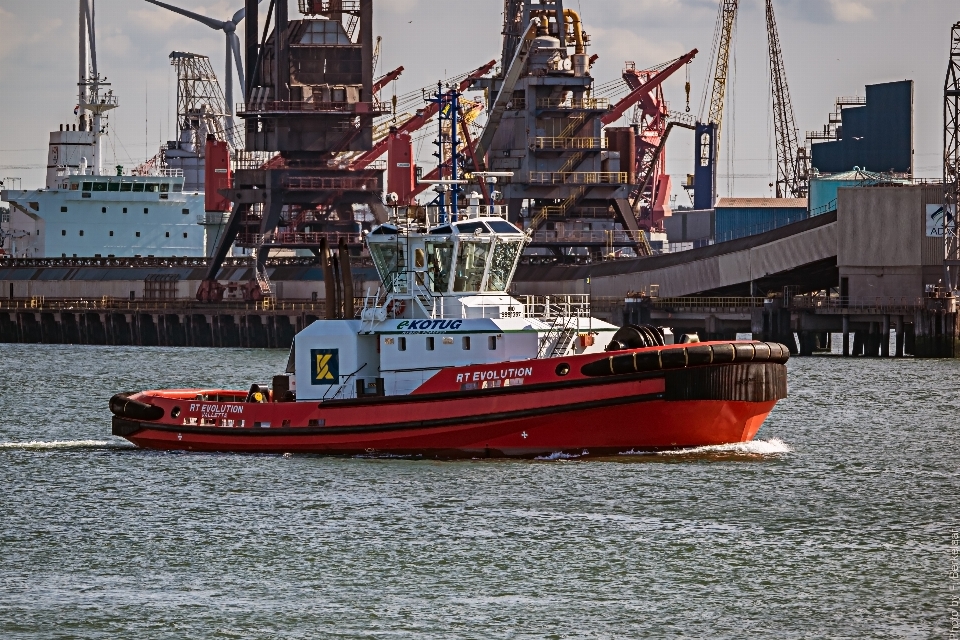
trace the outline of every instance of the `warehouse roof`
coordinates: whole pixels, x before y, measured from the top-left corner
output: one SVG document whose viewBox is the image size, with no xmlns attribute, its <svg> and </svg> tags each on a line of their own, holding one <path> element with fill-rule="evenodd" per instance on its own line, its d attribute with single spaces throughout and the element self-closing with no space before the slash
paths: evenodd
<svg viewBox="0 0 960 640">
<path fill-rule="evenodd" d="M 809 201 L 805 198 L 720 198 L 715 208 L 807 208 Z"/>
</svg>

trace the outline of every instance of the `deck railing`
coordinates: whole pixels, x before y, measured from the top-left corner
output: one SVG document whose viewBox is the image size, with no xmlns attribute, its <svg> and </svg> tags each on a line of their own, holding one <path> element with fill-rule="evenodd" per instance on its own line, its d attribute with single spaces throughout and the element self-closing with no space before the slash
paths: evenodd
<svg viewBox="0 0 960 640">
<path fill-rule="evenodd" d="M 529 180 L 531 184 L 625 184 L 628 180 L 628 172 L 529 172 Z"/>
</svg>

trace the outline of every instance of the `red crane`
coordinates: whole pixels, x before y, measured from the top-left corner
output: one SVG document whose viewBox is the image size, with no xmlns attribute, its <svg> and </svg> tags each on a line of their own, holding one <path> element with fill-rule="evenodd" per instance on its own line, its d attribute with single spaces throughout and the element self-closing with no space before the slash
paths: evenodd
<svg viewBox="0 0 960 640">
<path fill-rule="evenodd" d="M 642 227 L 649 229 L 661 228 L 663 218 L 669 215 L 668 199 L 672 188 L 671 180 L 665 169 L 665 142 L 670 130 L 668 109 L 663 93 L 662 83 L 674 73 L 694 59 L 699 50 L 695 49 L 657 69 L 637 70 L 634 63 L 627 62 L 622 78 L 631 90 L 629 94 L 618 102 L 602 119 L 604 126 L 613 123 L 635 104 L 636 110 L 633 120 L 634 135 L 633 158 L 621 158 L 621 166 L 638 180 L 632 193 L 634 210 Z"/>
<path fill-rule="evenodd" d="M 396 133 L 408 133 L 418 130 L 428 122 L 437 112 L 438 107 L 431 103 L 413 117 L 397 127 Z M 365 152 L 350 164 L 350 170 L 361 170 L 380 157 L 387 150 L 389 135 L 387 137 L 374 144 L 373 148 Z M 492 60 L 474 71 L 458 83 L 458 91 L 464 91 L 470 87 L 474 81 L 485 75 L 496 65 L 496 61 Z"/>
</svg>

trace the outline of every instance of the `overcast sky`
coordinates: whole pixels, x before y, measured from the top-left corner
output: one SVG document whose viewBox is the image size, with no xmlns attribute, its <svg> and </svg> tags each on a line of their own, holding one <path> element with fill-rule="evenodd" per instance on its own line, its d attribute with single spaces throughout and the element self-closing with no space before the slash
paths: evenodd
<svg viewBox="0 0 960 640">
<path fill-rule="evenodd" d="M 937 178 L 941 175 L 942 137 L 942 91 L 948 56 L 950 25 L 960 20 L 960 3 L 955 0 L 776 0 L 775 5 L 788 79 L 799 132 L 822 128 L 837 96 L 863 95 L 865 84 L 911 79 L 915 82 L 915 167 L 917 176 Z M 0 177 L 21 176 L 25 189 L 42 186 L 48 132 L 74 120 L 77 64 L 77 0 L 0 0 Z M 167 58 L 173 49 L 209 55 L 219 76 L 225 67 L 223 34 L 138 0 L 97 0 L 99 65 L 119 97 L 121 107 L 112 113 L 107 158 L 130 168 L 154 153 L 169 135 L 176 109 L 175 76 Z M 477 67 L 499 55 L 502 0 L 376 0 L 375 33 L 383 37 L 380 73 L 404 65 L 406 73 L 382 95 L 400 94 Z M 625 60 L 634 60 L 639 67 L 665 62 L 695 48 L 701 50 L 691 67 L 692 111 L 699 112 L 719 0 L 566 0 L 565 6 L 579 10 L 592 41 L 591 52 L 601 56 L 593 72 L 599 83 L 618 78 Z M 775 170 L 763 0 L 742 0 L 731 64 L 732 85 L 728 92 L 720 165 L 720 195 L 766 196 Z M 676 129 L 668 145 L 668 170 L 674 177 L 677 205 L 690 205 L 677 186 L 693 167 L 692 132 Z M 242 4 L 241 0 L 179 0 L 179 5 L 215 18 L 228 19 Z M 685 109 L 682 71 L 664 86 L 673 110 Z"/>
</svg>

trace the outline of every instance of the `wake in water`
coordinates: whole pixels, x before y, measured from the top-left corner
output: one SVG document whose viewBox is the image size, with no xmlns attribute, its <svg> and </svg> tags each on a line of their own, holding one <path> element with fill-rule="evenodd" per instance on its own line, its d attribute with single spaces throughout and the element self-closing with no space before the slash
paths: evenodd
<svg viewBox="0 0 960 640">
<path fill-rule="evenodd" d="M 4 442 L 0 443 L 0 450 L 6 449 L 25 450 L 59 450 L 82 449 L 120 449 L 133 448 L 133 445 L 125 445 L 115 441 L 93 440 L 77 440 L 73 441 L 40 441 L 18 442 Z"/>
<path fill-rule="evenodd" d="M 584 450 L 582 454 L 569 454 L 561 452 L 555 452 L 548 455 L 535 457 L 534 460 L 543 461 L 565 460 L 574 459 L 589 455 L 589 451 Z"/>
<path fill-rule="evenodd" d="M 670 456 L 736 455 L 755 456 L 769 456 L 789 453 L 794 450 L 785 442 L 777 438 L 772 438 L 768 440 L 756 440 L 745 442 L 717 445 L 713 445 L 658 452 L 628 451 L 619 455 L 647 455 Z"/>
</svg>

